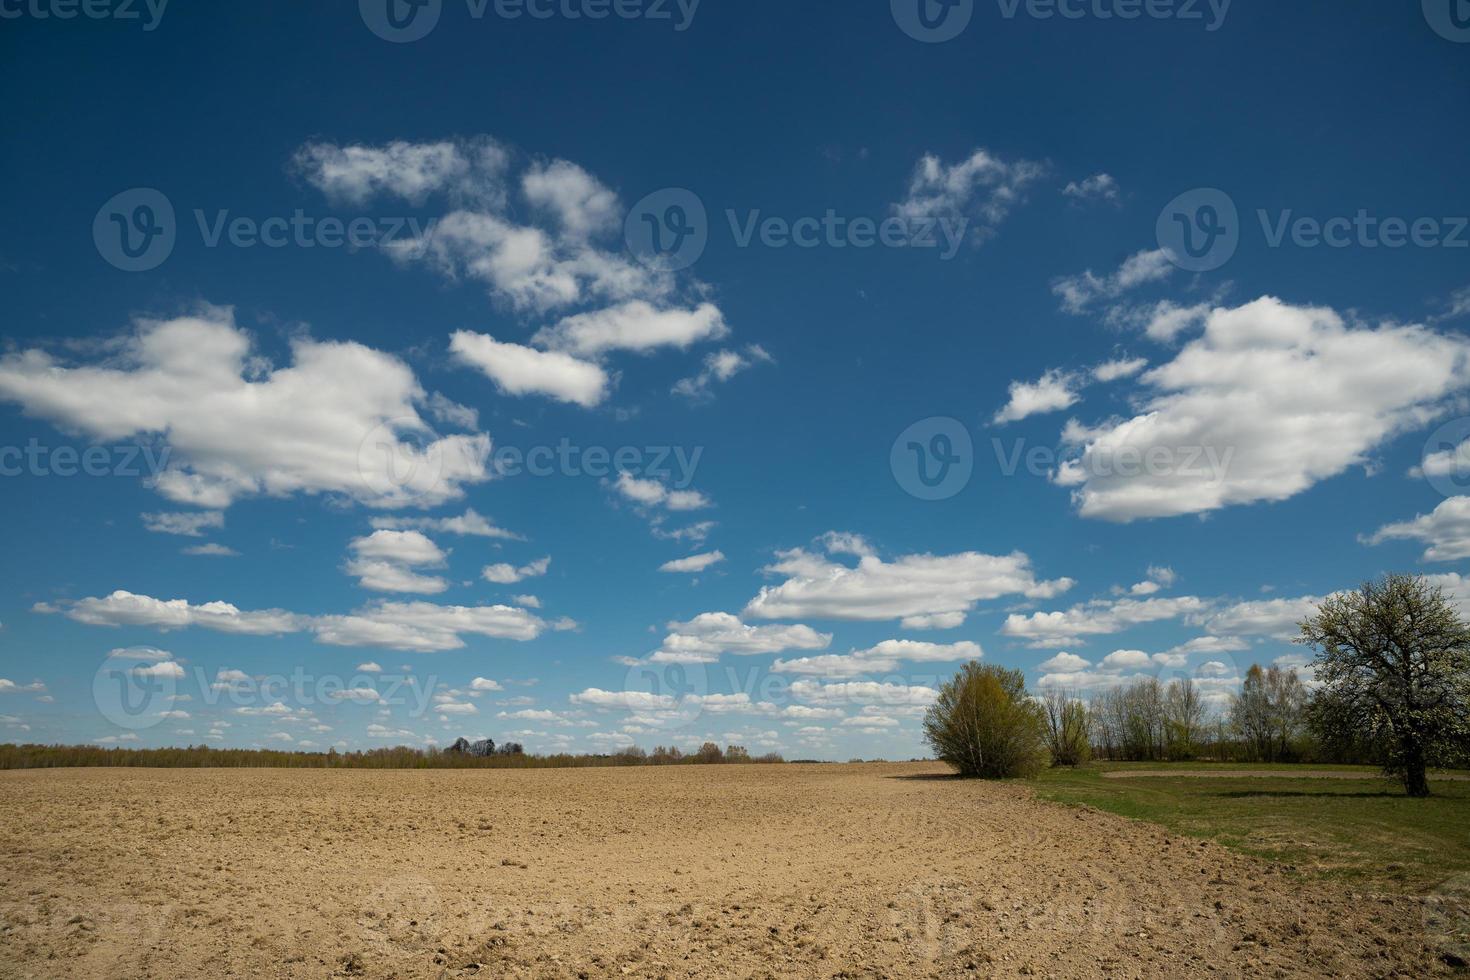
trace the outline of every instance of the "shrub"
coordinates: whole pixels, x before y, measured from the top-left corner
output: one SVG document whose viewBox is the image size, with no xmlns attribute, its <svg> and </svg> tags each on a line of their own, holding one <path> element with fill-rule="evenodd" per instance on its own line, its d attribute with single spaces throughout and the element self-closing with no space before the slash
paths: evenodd
<svg viewBox="0 0 1470 980">
<path fill-rule="evenodd" d="M 937 757 L 955 767 L 962 776 L 987 778 L 1034 777 L 1047 761 L 1045 714 L 1041 706 L 1027 694 L 1022 672 L 971 661 L 962 667 L 956 676 L 942 685 L 937 699 L 924 718 L 924 735 Z"/>
</svg>

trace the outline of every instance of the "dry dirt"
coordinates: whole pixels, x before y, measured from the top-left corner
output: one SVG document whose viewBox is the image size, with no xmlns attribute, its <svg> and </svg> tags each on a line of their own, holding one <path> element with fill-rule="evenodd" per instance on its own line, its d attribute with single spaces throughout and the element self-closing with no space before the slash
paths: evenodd
<svg viewBox="0 0 1470 980">
<path fill-rule="evenodd" d="M 941 767 L 919 764 L 531 771 L 63 770 L 0 773 L 0 977 L 960 977 L 1423 976 L 1446 969 L 1426 942 L 1415 899 L 1351 895 L 1339 884 L 1296 880 L 1263 863 L 1122 818 L 1035 801 L 1022 788 L 938 778 Z"/>
</svg>

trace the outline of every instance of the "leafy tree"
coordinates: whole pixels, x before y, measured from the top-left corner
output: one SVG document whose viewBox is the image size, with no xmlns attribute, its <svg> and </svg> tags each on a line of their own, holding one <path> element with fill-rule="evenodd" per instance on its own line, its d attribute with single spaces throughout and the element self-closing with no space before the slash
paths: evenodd
<svg viewBox="0 0 1470 980">
<path fill-rule="evenodd" d="M 1205 711 L 1204 703 L 1198 689 L 1190 678 L 1181 678 L 1170 682 L 1164 694 L 1163 709 L 1165 728 L 1165 752 L 1169 759 L 1182 760 L 1194 758 L 1201 740 Z"/>
<path fill-rule="evenodd" d="M 1243 740 L 1251 758 L 1269 762 L 1284 761 L 1292 756 L 1294 744 L 1302 728 L 1306 694 L 1296 671 L 1273 667 L 1267 669 L 1255 664 L 1247 672 L 1240 693 L 1233 697 L 1231 711 L 1231 725 Z"/>
<path fill-rule="evenodd" d="M 1047 745 L 1050 751 L 1052 765 L 1075 767 L 1088 761 L 1092 757 L 1089 739 L 1090 718 L 1088 708 L 1075 696 L 1059 689 L 1049 689 L 1043 697 L 1043 707 L 1045 711 Z"/>
<path fill-rule="evenodd" d="M 940 759 L 954 766 L 962 776 L 990 778 L 1033 777 L 1047 761 L 1045 712 L 1027 693 L 1022 672 L 973 662 L 965 664 L 955 677 L 941 685 L 936 703 L 928 709 L 923 723 L 925 738 Z"/>
<path fill-rule="evenodd" d="M 1426 771 L 1429 766 L 1455 764 L 1470 754 L 1470 627 L 1458 614 L 1443 590 L 1419 576 L 1391 575 L 1353 591 L 1329 597 L 1301 626 L 1300 642 L 1318 650 L 1313 665 L 1321 688 L 1313 700 L 1310 718 L 1316 732 L 1326 744 L 1351 740 L 1373 746 L 1388 773 L 1400 775 L 1410 797 L 1430 796 Z"/>
<path fill-rule="evenodd" d="M 715 764 L 724 762 L 724 755 L 718 744 L 711 742 L 705 742 L 694 756 L 693 761 L 702 764 Z"/>
</svg>

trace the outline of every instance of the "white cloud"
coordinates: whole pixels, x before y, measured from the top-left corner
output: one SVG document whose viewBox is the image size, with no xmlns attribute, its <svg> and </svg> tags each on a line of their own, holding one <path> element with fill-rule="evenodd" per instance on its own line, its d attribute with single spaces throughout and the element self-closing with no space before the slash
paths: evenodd
<svg viewBox="0 0 1470 980">
<path fill-rule="evenodd" d="M 139 676 L 164 678 L 176 680 L 185 678 L 185 671 L 181 664 L 174 661 L 164 661 L 157 663 L 133 668 L 132 673 Z"/>
<path fill-rule="evenodd" d="M 579 166 L 562 160 L 535 165 L 523 176 L 522 185 L 524 196 L 534 206 L 549 211 L 568 236 L 577 239 L 586 239 L 598 233 L 616 229 L 620 219 L 620 206 L 617 196 Z"/>
<path fill-rule="evenodd" d="M 174 657 L 170 652 L 153 647 L 143 646 L 122 648 L 115 648 L 109 651 L 109 658 L 157 662 L 158 661 L 170 660 Z"/>
<path fill-rule="evenodd" d="M 493 680 L 482 677 L 477 677 L 471 682 L 470 689 L 476 692 L 488 692 L 499 691 L 503 689 L 499 683 Z"/>
<path fill-rule="evenodd" d="M 1018 552 L 1004 557 L 966 551 L 955 555 L 905 555 L 889 563 L 872 554 L 859 557 L 855 567 L 799 548 L 777 554 L 778 561 L 763 571 L 787 577 L 780 585 L 764 587 L 746 607 L 746 614 L 759 618 L 815 618 L 874 621 L 900 619 L 906 628 L 952 628 L 961 624 L 977 602 L 1016 594 L 1046 599 L 1070 588 L 1072 580 L 1037 581 L 1027 556 Z"/>
<path fill-rule="evenodd" d="M 435 706 L 434 710 L 441 715 L 465 715 L 478 714 L 478 709 L 474 704 L 466 702 L 444 702 Z"/>
<path fill-rule="evenodd" d="M 790 689 L 793 697 L 810 703 L 903 706 L 928 706 L 937 698 L 939 692 L 927 686 L 907 685 L 870 681 L 850 681 L 827 683 L 809 680 L 798 680 L 793 682 Z"/>
<path fill-rule="evenodd" d="M 1118 521 L 1209 512 L 1226 506 L 1287 499 L 1359 463 L 1391 437 L 1424 425 L 1437 414 L 1446 398 L 1466 386 L 1467 342 L 1415 326 L 1384 325 L 1376 329 L 1351 326 L 1330 309 L 1289 306 L 1270 296 L 1236 309 L 1217 309 L 1210 315 L 1203 335 L 1185 346 L 1173 361 L 1145 373 L 1140 380 L 1148 394 L 1137 417 L 1087 430 L 1078 456 L 1059 469 L 1055 482 L 1074 487 L 1073 500 L 1082 516 Z"/>
<path fill-rule="evenodd" d="M 725 560 L 725 556 L 719 549 L 708 553 L 692 555 L 688 557 L 669 561 L 660 566 L 660 571 L 667 573 L 698 573 L 704 571 L 713 565 Z"/>
<path fill-rule="evenodd" d="M 121 341 L 110 358 L 86 365 L 70 365 L 37 348 L 0 357 L 0 400 L 19 403 L 27 413 L 98 440 L 153 439 L 168 442 L 168 466 L 155 481 L 157 491 L 176 502 L 219 510 L 243 496 L 329 493 L 376 507 L 424 506 L 461 497 L 464 485 L 486 481 L 490 439 L 483 434 L 434 437 L 415 408 L 427 395 L 401 360 L 354 342 L 319 342 L 300 336 L 292 341 L 293 365 L 275 369 L 261 360 L 227 308 L 208 308 L 199 314 L 168 321 L 138 320 L 135 333 Z"/>
<path fill-rule="evenodd" d="M 993 421 L 998 424 L 1021 420 L 1033 415 L 1063 410 L 1075 404 L 1079 399 L 1075 375 L 1053 370 L 1034 382 L 1012 382 L 1009 387 L 1009 401 L 994 417 Z"/>
<path fill-rule="evenodd" d="M 1090 661 L 1071 653 L 1065 652 L 1060 652 L 1041 664 L 1038 668 L 1044 673 L 1075 672 L 1084 670 L 1091 666 Z"/>
<path fill-rule="evenodd" d="M 1120 359 L 1102 363 L 1092 369 L 1092 375 L 1098 382 L 1107 383 L 1135 375 L 1148 366 L 1147 358 L 1136 358 L 1134 359 Z"/>
<path fill-rule="evenodd" d="M 467 509 L 463 515 L 437 518 L 377 517 L 371 519 L 370 524 L 374 529 L 395 530 L 412 529 L 459 535 L 508 540 L 523 540 L 522 536 L 497 526 L 493 522 L 471 509 Z"/>
<path fill-rule="evenodd" d="M 613 351 L 649 352 L 660 347 L 686 349 L 696 343 L 720 339 L 729 333 L 722 314 L 713 304 L 705 303 L 693 309 L 659 309 L 644 301 L 631 301 L 621 305 L 568 317 L 554 326 L 542 329 L 531 340 L 538 346 L 584 358 L 597 358 Z"/>
<path fill-rule="evenodd" d="M 811 650 L 824 649 L 831 643 L 832 635 L 821 633 L 805 625 L 779 625 L 757 626 L 748 625 L 732 614 L 721 612 L 703 613 L 687 622 L 672 622 L 668 624 L 669 632 L 658 651 L 649 658 L 654 663 L 715 663 L 723 654 L 746 655 L 772 654 L 791 650 Z"/>
<path fill-rule="evenodd" d="M 239 557 L 240 553 L 232 548 L 216 543 L 211 542 L 182 549 L 181 553 L 190 556 L 221 557 Z"/>
<path fill-rule="evenodd" d="M 979 224 L 974 229 L 975 240 L 981 241 L 992 235 L 1014 207 L 1023 202 L 1025 188 L 1044 174 L 1045 168 L 1039 164 L 1023 160 L 1007 162 L 983 149 L 977 149 L 969 158 L 952 165 L 946 165 L 935 155 L 927 154 L 920 159 L 911 177 L 905 200 L 893 207 L 897 215 L 911 219 L 922 219 L 964 216 Z"/>
<path fill-rule="evenodd" d="M 1211 633 L 1224 636 L 1260 635 L 1285 640 L 1295 639 L 1299 633 L 1298 624 L 1314 613 L 1325 597 L 1307 595 L 1300 597 L 1250 601 L 1232 605 L 1213 613 L 1195 618 Z"/>
<path fill-rule="evenodd" d="M 1429 544 L 1423 555 L 1423 560 L 1438 562 L 1459 560 L 1470 557 L 1470 496 L 1457 496 L 1445 499 L 1431 513 L 1419 516 L 1409 521 L 1385 525 L 1366 539 L 1367 543 L 1376 545 L 1389 540 L 1416 540 Z"/>
<path fill-rule="evenodd" d="M 1079 181 L 1071 181 L 1063 188 L 1062 195 L 1081 201 L 1101 200 L 1106 201 L 1116 201 L 1119 196 L 1119 188 L 1116 179 L 1106 173 L 1099 173 Z"/>
<path fill-rule="evenodd" d="M 726 349 L 708 354 L 705 359 L 703 368 L 699 374 L 679 380 L 672 388 L 673 393 L 698 401 L 712 397 L 711 389 L 715 384 L 726 382 L 736 375 L 760 363 L 773 363 L 774 359 L 761 346 L 752 344 L 741 351 Z"/>
<path fill-rule="evenodd" d="M 430 195 L 440 192 L 485 203 L 498 203 L 504 198 L 503 177 L 509 161 L 506 151 L 488 137 L 470 141 L 444 141 L 420 144 L 396 141 L 377 148 L 357 145 L 342 146 L 321 142 L 307 143 L 296 152 L 293 162 L 296 170 L 310 183 L 332 199 L 360 205 L 379 195 L 394 196 L 417 204 Z"/>
<path fill-rule="evenodd" d="M 893 671 L 901 662 L 942 663 L 982 659 L 984 653 L 979 645 L 971 641 L 944 644 L 898 639 L 883 641 L 870 648 L 853 651 L 847 655 L 832 654 L 788 660 L 777 659 L 770 668 L 772 673 L 789 673 L 838 678 Z"/>
<path fill-rule="evenodd" d="M 1150 338 L 1162 343 L 1172 343 L 1180 334 L 1203 324 L 1213 308 L 1212 303 L 1202 303 L 1189 306 L 1181 306 L 1169 300 L 1162 300 L 1154 304 L 1133 307 L 1117 306 L 1109 310 L 1106 319 L 1112 324 L 1140 329 Z"/>
<path fill-rule="evenodd" d="M 364 673 L 380 673 L 384 670 L 377 662 L 369 661 L 356 666 L 356 671 Z"/>
<path fill-rule="evenodd" d="M 561 351 L 546 351 L 511 343 L 500 342 L 489 336 L 468 331 L 457 331 L 451 336 L 450 349 L 456 361 L 479 370 L 494 381 L 503 393 L 510 395 L 544 394 L 562 401 L 590 408 L 599 405 L 607 396 L 610 380 L 605 371 L 597 364 L 579 359 Z"/>
<path fill-rule="evenodd" d="M 626 472 L 621 472 L 613 488 L 623 497 L 637 504 L 648 507 L 664 507 L 672 511 L 686 511 L 705 508 L 711 506 L 709 499 L 696 490 L 670 489 L 656 479 L 645 479 L 637 478 Z"/>
<path fill-rule="evenodd" d="M 1021 639 L 1033 647 L 1080 644 L 1084 637 L 1119 633 L 1135 625 L 1177 618 L 1204 609 L 1204 602 L 1196 597 L 1096 600 L 1074 606 L 1065 611 L 1037 612 L 1030 615 L 1010 614 L 999 631 L 1004 635 Z"/>
<path fill-rule="evenodd" d="M 219 511 L 198 511 L 200 512 L 146 513 L 141 515 L 147 531 L 193 537 L 202 537 L 204 531 L 210 529 L 219 529 L 224 527 L 224 513 Z"/>
<path fill-rule="evenodd" d="M 631 710 L 657 710 L 674 708 L 677 703 L 671 696 L 637 691 L 612 692 L 591 688 L 570 696 L 570 703 L 600 708 L 621 708 Z"/>
<path fill-rule="evenodd" d="M 244 635 L 272 635 L 311 631 L 319 642 L 330 645 L 376 647 L 430 653 L 464 647 L 463 634 L 524 641 L 540 636 L 549 625 L 526 610 L 505 606 L 443 606 L 425 602 L 374 602 L 348 615 L 307 616 L 277 609 L 248 612 L 224 601 L 194 605 L 183 599 L 163 600 L 119 590 L 104 598 L 87 598 L 58 607 L 45 607 L 36 611 L 62 612 L 75 621 L 97 626 L 145 626 L 165 630 L 197 627 Z"/>
<path fill-rule="evenodd" d="M 518 567 L 508 563 L 500 563 L 484 567 L 482 574 L 485 580 L 498 584 L 515 584 L 529 578 L 544 576 L 547 572 L 551 561 L 549 556 Z"/>
<path fill-rule="evenodd" d="M 371 535 L 354 539 L 349 545 L 354 555 L 343 567 L 347 573 L 358 578 L 361 587 L 375 591 L 401 593 L 436 594 L 448 589 L 448 582 L 441 577 L 424 575 L 412 570 L 420 566 L 441 567 L 445 562 L 445 553 L 420 531 L 377 530 Z"/>
<path fill-rule="evenodd" d="M 1101 277 L 1089 269 L 1079 275 L 1059 278 L 1052 282 L 1052 292 L 1062 300 L 1062 309 L 1068 313 L 1083 314 L 1099 299 L 1114 299 L 1141 285 L 1160 281 L 1168 277 L 1175 269 L 1164 249 L 1141 251 L 1127 258 L 1115 272 Z"/>
</svg>

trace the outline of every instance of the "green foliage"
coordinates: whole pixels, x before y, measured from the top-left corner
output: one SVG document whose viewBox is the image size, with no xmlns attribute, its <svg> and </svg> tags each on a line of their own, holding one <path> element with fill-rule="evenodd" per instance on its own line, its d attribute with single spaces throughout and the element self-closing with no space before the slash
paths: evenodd
<svg viewBox="0 0 1470 980">
<path fill-rule="evenodd" d="M 1058 689 L 1047 690 L 1043 700 L 1046 719 L 1046 738 L 1052 765 L 1073 767 L 1084 764 L 1091 759 L 1090 730 L 1090 720 L 1087 706 L 1075 696 Z"/>
<path fill-rule="evenodd" d="M 519 752 L 502 752 L 486 757 L 401 746 L 340 754 L 334 747 L 324 754 L 267 750 L 220 749 L 201 745 L 182 748 L 146 749 L 105 748 L 98 746 L 24 745 L 0 744 L 0 770 L 75 767 L 230 768 L 417 769 L 529 769 L 609 767 L 666 764 L 698 764 L 727 761 L 718 746 L 711 744 L 715 757 L 688 755 L 660 747 L 650 755 L 640 749 L 623 751 L 613 755 L 532 755 Z M 743 762 L 774 764 L 784 762 L 779 754 L 771 753 L 752 760 L 746 752 Z"/>
<path fill-rule="evenodd" d="M 1047 761 L 1045 712 L 1026 692 L 1023 672 L 971 661 L 962 667 L 956 676 L 942 685 L 937 699 L 924 718 L 924 735 L 937 757 L 954 767 L 962 776 L 989 778 L 1034 777 Z"/>
<path fill-rule="evenodd" d="M 1390 575 L 1379 581 L 1366 583 L 1357 591 L 1330 596 L 1302 626 L 1299 642 L 1319 650 L 1314 665 L 1320 687 L 1308 716 L 1316 734 L 1325 745 L 1366 745 L 1389 773 L 1402 776 L 1409 796 L 1428 796 L 1427 767 L 1454 765 L 1470 758 L 1470 629 L 1442 590 L 1419 576 Z"/>
</svg>

